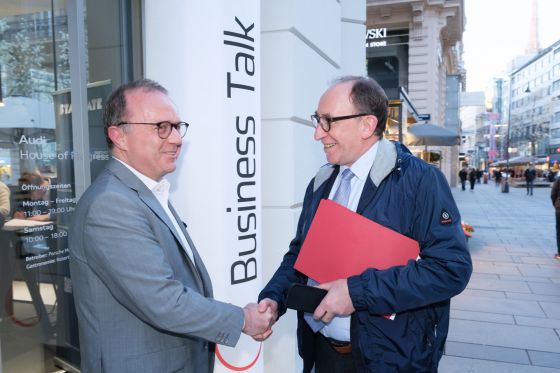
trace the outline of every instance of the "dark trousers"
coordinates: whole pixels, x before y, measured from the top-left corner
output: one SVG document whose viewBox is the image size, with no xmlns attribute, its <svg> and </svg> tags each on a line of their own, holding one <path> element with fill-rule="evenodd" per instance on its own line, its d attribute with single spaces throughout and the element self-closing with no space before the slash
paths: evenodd
<svg viewBox="0 0 560 373">
<path fill-rule="evenodd" d="M 475 184 L 475 179 L 469 180 L 470 182 L 470 189 L 473 190 L 474 190 Z"/>
<path fill-rule="evenodd" d="M 526 182 L 527 190 L 527 195 L 533 195 L 533 191 L 534 181 L 532 180 Z"/>
<path fill-rule="evenodd" d="M 320 333 L 316 333 L 314 342 L 315 352 L 315 373 L 354 373 L 355 371 L 351 353 L 345 354 L 341 354 L 334 350 L 327 338 Z"/>
<path fill-rule="evenodd" d="M 559 256 L 560 254 L 560 210 L 556 209 L 556 229 L 557 247 L 557 252 Z"/>
<path fill-rule="evenodd" d="M 466 188 L 466 180 L 461 180 L 461 185 L 463 192 Z"/>
</svg>

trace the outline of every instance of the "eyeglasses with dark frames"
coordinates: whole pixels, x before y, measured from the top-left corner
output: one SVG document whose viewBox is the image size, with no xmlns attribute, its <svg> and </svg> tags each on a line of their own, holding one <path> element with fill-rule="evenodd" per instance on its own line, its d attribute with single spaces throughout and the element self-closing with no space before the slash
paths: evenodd
<svg viewBox="0 0 560 373">
<path fill-rule="evenodd" d="M 360 113 L 360 114 L 332 117 L 324 116 L 320 116 L 316 114 L 311 115 L 311 120 L 314 127 L 317 128 L 318 125 L 320 125 L 324 132 L 328 132 L 330 131 L 332 123 L 338 121 L 355 118 L 370 115 L 374 115 L 367 113 Z"/>
<path fill-rule="evenodd" d="M 174 129 L 179 133 L 181 137 L 184 137 L 187 131 L 189 124 L 185 122 L 172 123 L 168 121 L 163 121 L 158 123 L 130 122 L 121 122 L 115 125 L 117 126 L 126 125 L 126 124 L 143 125 L 149 125 L 156 126 L 158 135 L 162 139 L 166 139 L 170 136 L 173 129 Z"/>
</svg>

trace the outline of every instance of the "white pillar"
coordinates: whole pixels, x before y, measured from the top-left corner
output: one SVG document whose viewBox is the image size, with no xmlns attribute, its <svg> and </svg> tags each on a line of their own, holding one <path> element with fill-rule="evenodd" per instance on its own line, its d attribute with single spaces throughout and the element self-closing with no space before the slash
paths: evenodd
<svg viewBox="0 0 560 373">
<path fill-rule="evenodd" d="M 177 105 L 182 118 L 190 124 L 186 137 L 177 171 L 169 177 L 172 184 L 171 200 L 186 223 L 196 245 L 212 277 L 215 298 L 241 306 L 255 301 L 263 283 L 261 276 L 261 187 L 260 126 L 260 4 L 258 0 L 209 0 L 205 1 L 187 0 L 145 0 L 145 65 L 146 77 L 158 81 L 169 89 L 171 97 Z M 261 372 L 263 368 L 261 345 L 243 334 L 236 348 L 219 346 L 220 355 L 216 361 L 216 372 L 224 372 L 239 369 L 249 372 Z"/>
<path fill-rule="evenodd" d="M 366 75 L 365 46 L 365 30 L 366 8 L 365 0 L 345 0 L 335 1 L 313 0 L 294 0 L 270 1 L 262 0 L 262 118 L 263 199 L 263 258 L 264 282 L 268 281 L 278 267 L 295 233 L 306 186 L 321 165 L 326 162 L 322 146 L 314 140 L 310 116 L 316 110 L 319 99 L 331 80 L 345 74 Z M 289 310 L 274 327 L 274 335 L 266 342 L 265 371 L 269 373 L 301 372 L 302 362 L 297 352 L 296 327 L 296 311 Z"/>
</svg>

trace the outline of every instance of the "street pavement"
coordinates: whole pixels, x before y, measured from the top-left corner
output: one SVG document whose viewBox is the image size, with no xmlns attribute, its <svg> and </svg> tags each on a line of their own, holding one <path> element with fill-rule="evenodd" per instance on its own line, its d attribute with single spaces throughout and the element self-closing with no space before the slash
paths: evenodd
<svg viewBox="0 0 560 373">
<path fill-rule="evenodd" d="M 453 188 L 453 193 L 463 221 L 473 226 L 475 231 L 468 244 L 472 257 L 474 270 L 466 290 L 451 300 L 451 319 L 445 354 L 440 363 L 439 372 L 444 373 L 460 372 L 519 373 L 560 372 L 560 262 L 552 257 L 556 252 L 554 211 L 550 199 L 550 187 L 534 188 L 534 196 L 527 196 L 525 188 L 510 188 L 509 193 L 503 193 L 492 181 L 487 184 L 476 184 L 474 191 Z"/>
</svg>

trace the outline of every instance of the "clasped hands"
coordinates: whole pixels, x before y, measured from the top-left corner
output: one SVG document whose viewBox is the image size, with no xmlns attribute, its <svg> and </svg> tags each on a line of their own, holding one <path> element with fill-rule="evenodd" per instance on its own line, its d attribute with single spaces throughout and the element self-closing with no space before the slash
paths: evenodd
<svg viewBox="0 0 560 373">
<path fill-rule="evenodd" d="M 242 332 L 252 337 L 258 341 L 262 341 L 269 337 L 272 333 L 272 329 L 271 328 L 277 318 L 277 312 L 274 312 L 272 307 L 265 307 L 255 303 L 249 303 L 243 308 L 244 314 L 244 325 Z M 277 306 L 275 308 L 277 311 Z"/>
<path fill-rule="evenodd" d="M 336 316 L 346 316 L 352 314 L 355 310 L 349 294 L 347 279 L 340 279 L 334 281 L 318 285 L 317 287 L 329 291 L 314 312 L 313 318 L 328 323 Z M 245 327 L 243 332 L 249 335 L 258 341 L 265 341 L 272 333 L 272 326 L 276 321 L 278 317 L 278 306 L 277 302 L 269 298 L 264 298 L 257 304 L 249 304 L 244 308 L 245 314 Z M 254 325 L 250 330 L 249 325 Z"/>
</svg>

